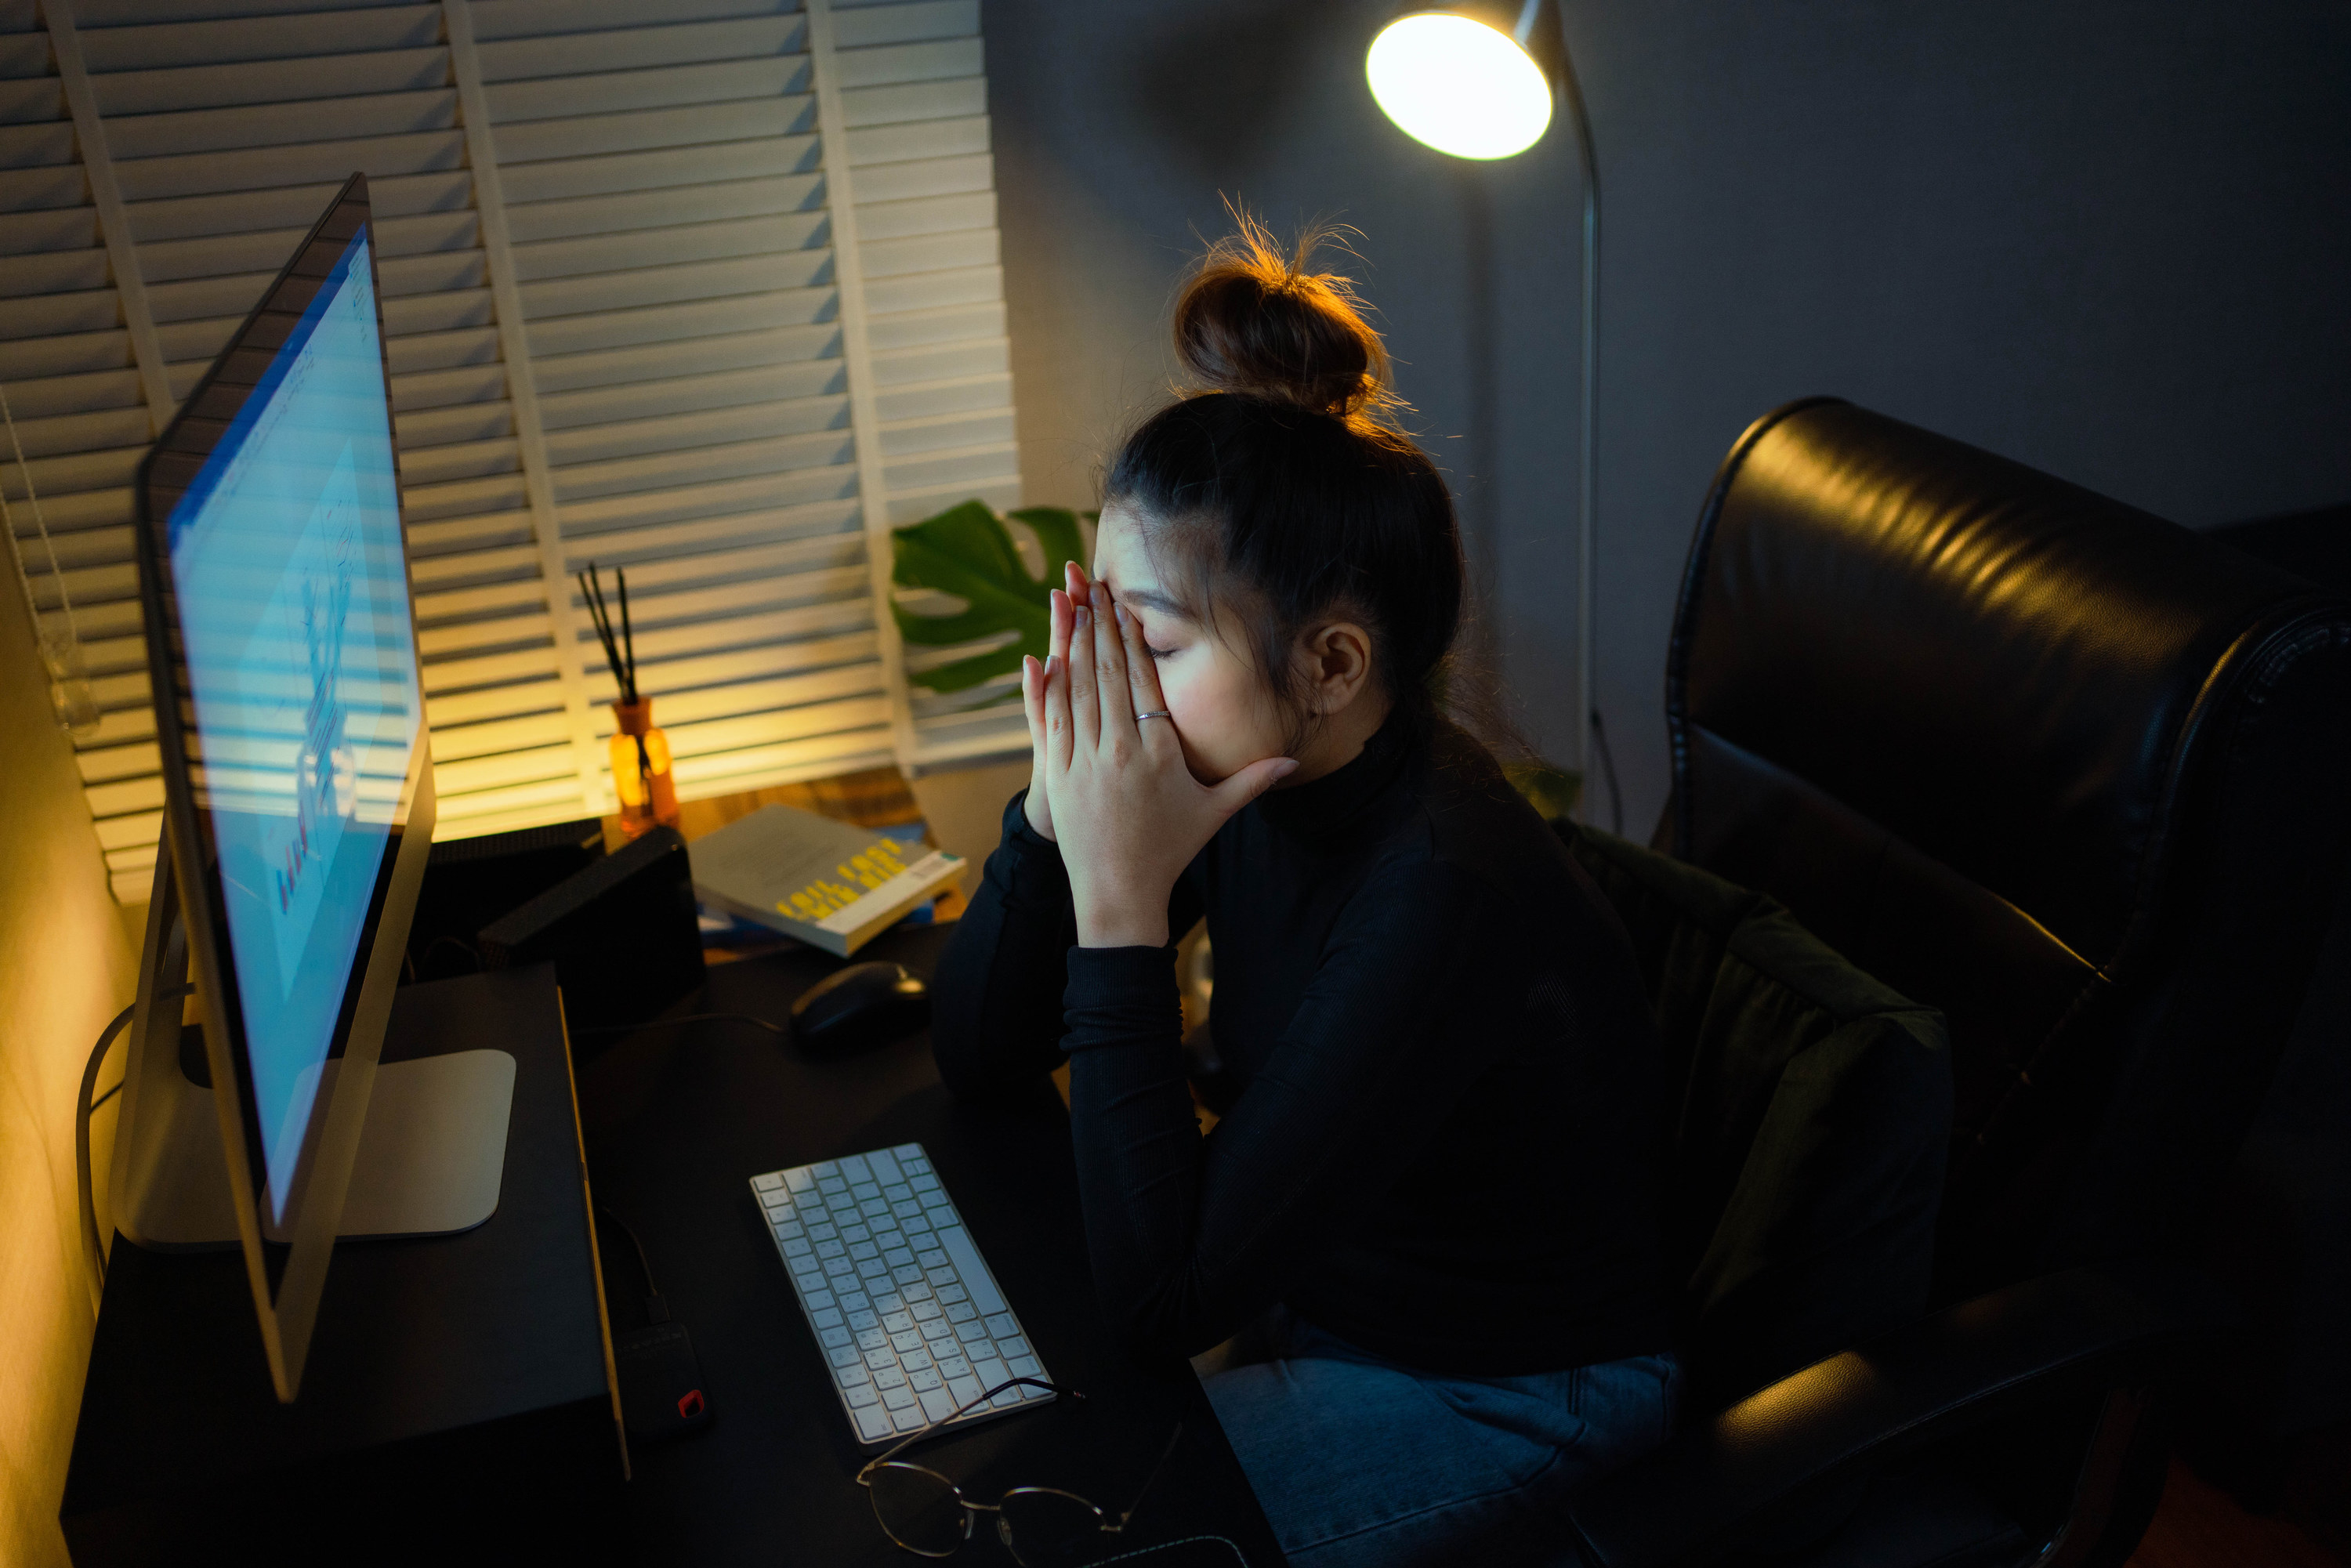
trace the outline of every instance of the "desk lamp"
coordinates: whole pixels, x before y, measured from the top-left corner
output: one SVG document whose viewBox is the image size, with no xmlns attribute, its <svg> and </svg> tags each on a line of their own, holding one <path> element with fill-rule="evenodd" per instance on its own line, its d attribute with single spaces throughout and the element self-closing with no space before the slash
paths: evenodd
<svg viewBox="0 0 2351 1568">
<path fill-rule="evenodd" d="M 1555 96 L 1562 98 L 1575 123 L 1583 178 L 1583 247 L 1580 493 L 1578 513 L 1577 696 L 1583 721 L 1576 747 L 1578 769 L 1589 779 L 1594 752 L 1607 776 L 1615 826 L 1621 831 L 1621 804 L 1593 688 L 1596 548 L 1596 367 L 1599 236 L 1596 165 L 1588 115 L 1565 44 L 1556 0 L 1473 0 L 1435 5 L 1406 2 L 1371 43 L 1365 61 L 1369 86 L 1384 111 L 1408 135 L 1448 155 L 1485 162 L 1514 155 L 1539 141 L 1552 120 Z"/>
</svg>

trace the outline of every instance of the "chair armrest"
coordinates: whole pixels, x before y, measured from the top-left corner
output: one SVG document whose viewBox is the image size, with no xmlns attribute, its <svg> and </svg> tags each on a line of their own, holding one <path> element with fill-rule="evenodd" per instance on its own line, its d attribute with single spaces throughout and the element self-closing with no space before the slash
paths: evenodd
<svg viewBox="0 0 2351 1568">
<path fill-rule="evenodd" d="M 1593 1568 L 1691 1568 L 1716 1562 L 1759 1534 L 1774 1534 L 1861 1479 L 1865 1469 L 2064 1389 L 2120 1386 L 2141 1381 L 2217 1322 L 2210 1295 L 2184 1276 L 2131 1278 L 2079 1267 L 2029 1281 L 1968 1301 L 1807 1367 L 1689 1427 L 1664 1448 L 1578 1495 L 1567 1509 L 1580 1546 Z"/>
</svg>

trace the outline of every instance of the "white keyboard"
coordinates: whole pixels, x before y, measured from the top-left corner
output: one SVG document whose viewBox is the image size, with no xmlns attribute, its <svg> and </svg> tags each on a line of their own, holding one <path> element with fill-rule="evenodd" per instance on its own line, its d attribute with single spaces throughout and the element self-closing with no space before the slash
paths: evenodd
<svg viewBox="0 0 2351 1568">
<path fill-rule="evenodd" d="M 750 1182 L 861 1445 L 876 1448 L 925 1426 L 1012 1377 L 1046 1378 L 1038 1358 L 918 1143 L 753 1176 Z M 1054 1396 L 1043 1389 L 1022 1385 L 966 1413 L 954 1425 L 967 1425 Z"/>
</svg>

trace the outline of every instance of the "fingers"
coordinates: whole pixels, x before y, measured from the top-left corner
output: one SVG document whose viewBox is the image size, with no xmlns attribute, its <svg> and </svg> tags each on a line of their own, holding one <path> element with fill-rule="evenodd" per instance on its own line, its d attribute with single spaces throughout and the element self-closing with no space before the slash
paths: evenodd
<svg viewBox="0 0 2351 1568">
<path fill-rule="evenodd" d="M 1132 712 L 1138 714 L 1166 711 L 1157 673 L 1157 664 L 1144 639 L 1138 620 L 1121 610 L 1117 614 L 1126 667 Z M 1137 724 L 1146 745 L 1158 744 L 1149 733 L 1155 725 L 1164 726 L 1170 738 L 1174 738 L 1174 726 L 1168 720 Z"/>
<path fill-rule="evenodd" d="M 1260 759 L 1229 777 L 1209 790 L 1210 799 L 1228 818 L 1241 810 L 1281 779 L 1296 770 L 1299 764 L 1290 758 Z"/>
<path fill-rule="evenodd" d="M 1063 591 L 1049 591 L 1049 657 L 1067 662 L 1071 638 L 1072 600 L 1070 593 Z M 1074 562 L 1065 568 L 1065 575 L 1075 570 Z"/>
<path fill-rule="evenodd" d="M 1098 742 L 1101 731 L 1101 715 L 1092 607 L 1081 600 L 1072 602 L 1071 645 L 1068 665 L 1067 699 L 1073 747 L 1091 750 Z"/>
<path fill-rule="evenodd" d="M 1041 762 L 1047 755 L 1044 694 L 1045 665 L 1032 655 L 1024 655 L 1021 684 L 1025 715 L 1031 741 L 1033 757 Z"/>
<path fill-rule="evenodd" d="M 1066 656 L 1050 656 L 1040 671 L 1040 686 L 1049 771 L 1067 771 L 1074 744 L 1074 729 L 1069 691 L 1070 664 Z"/>
<path fill-rule="evenodd" d="M 1107 588 L 1097 582 L 1091 588 L 1102 733 L 1106 737 L 1125 739 L 1133 737 L 1136 725 L 1128 670 L 1123 613 L 1115 607 Z"/>
</svg>

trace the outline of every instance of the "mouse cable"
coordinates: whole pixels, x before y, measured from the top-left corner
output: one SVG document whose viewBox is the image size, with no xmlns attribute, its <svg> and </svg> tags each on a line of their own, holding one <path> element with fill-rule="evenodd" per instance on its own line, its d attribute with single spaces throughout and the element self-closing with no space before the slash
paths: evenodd
<svg viewBox="0 0 2351 1568">
<path fill-rule="evenodd" d="M 790 1032 L 787 1028 L 753 1015 L 731 1012 L 706 1012 L 649 1019 L 637 1023 L 607 1025 L 571 1029 L 569 1032 L 574 1036 L 591 1036 L 632 1033 L 642 1030 L 708 1021 L 737 1021 L 751 1024 L 781 1037 L 789 1037 Z"/>
<path fill-rule="evenodd" d="M 665 1302 L 657 1289 L 643 1243 L 634 1230 L 607 1206 L 600 1203 L 596 1207 L 597 1216 L 620 1230 L 630 1240 L 647 1290 L 645 1304 L 649 1323 L 667 1322 L 669 1316 Z"/>
</svg>

